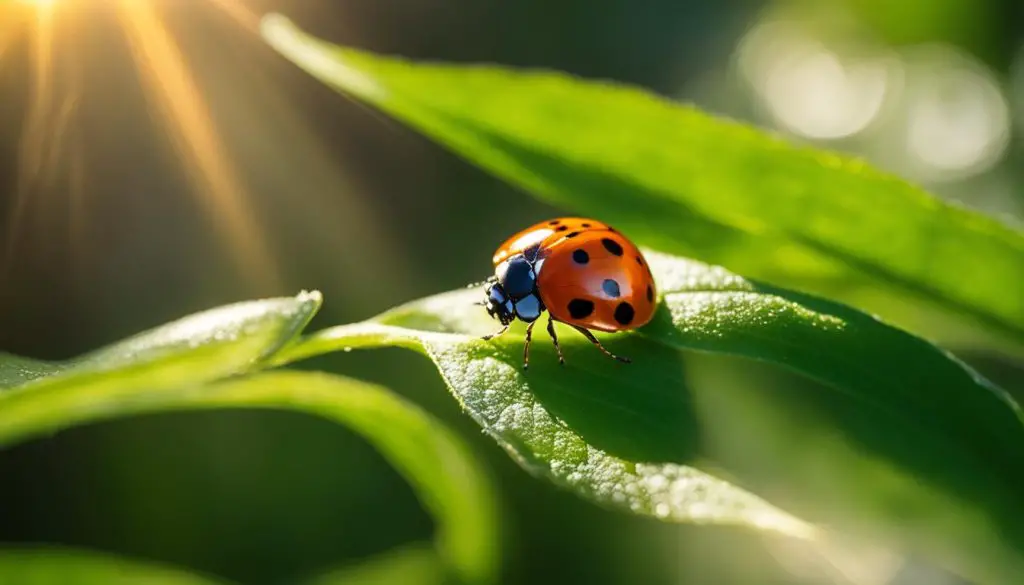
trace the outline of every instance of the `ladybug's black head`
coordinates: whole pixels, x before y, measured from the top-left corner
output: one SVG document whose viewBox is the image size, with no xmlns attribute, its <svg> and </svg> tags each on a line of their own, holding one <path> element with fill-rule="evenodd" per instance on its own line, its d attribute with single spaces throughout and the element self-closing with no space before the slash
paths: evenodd
<svg viewBox="0 0 1024 585">
<path fill-rule="evenodd" d="M 487 298 L 484 304 L 492 318 L 498 319 L 503 325 L 507 325 L 517 318 L 526 322 L 534 322 L 544 310 L 537 289 L 535 264 L 528 261 L 522 254 L 511 257 L 497 266 L 494 277 L 489 280 L 485 291 Z"/>
<path fill-rule="evenodd" d="M 515 318 L 513 301 L 508 296 L 499 282 L 491 281 L 485 289 L 486 299 L 484 304 L 490 317 L 497 319 L 503 325 L 509 325 Z"/>
</svg>

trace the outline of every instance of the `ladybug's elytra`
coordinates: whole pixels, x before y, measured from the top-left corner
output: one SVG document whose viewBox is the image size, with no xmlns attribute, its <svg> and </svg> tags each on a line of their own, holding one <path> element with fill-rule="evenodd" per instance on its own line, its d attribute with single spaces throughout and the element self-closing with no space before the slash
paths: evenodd
<svg viewBox="0 0 1024 585">
<path fill-rule="evenodd" d="M 496 273 L 486 283 L 486 301 L 482 302 L 491 317 L 496 318 L 503 326 L 499 332 L 482 338 L 487 340 L 505 333 L 516 318 L 528 323 L 524 351 L 524 368 L 528 367 L 532 329 L 544 311 L 548 311 L 547 330 L 555 345 L 560 363 L 564 361 L 552 321 L 559 321 L 576 329 L 607 355 L 622 362 L 630 363 L 628 358 L 614 355 L 603 346 L 589 329 L 612 332 L 634 329 L 649 323 L 655 311 L 657 295 L 654 279 L 644 256 L 634 244 L 608 224 L 587 218 L 565 217 L 537 223 L 512 236 L 499 247 L 492 258 Z"/>
</svg>

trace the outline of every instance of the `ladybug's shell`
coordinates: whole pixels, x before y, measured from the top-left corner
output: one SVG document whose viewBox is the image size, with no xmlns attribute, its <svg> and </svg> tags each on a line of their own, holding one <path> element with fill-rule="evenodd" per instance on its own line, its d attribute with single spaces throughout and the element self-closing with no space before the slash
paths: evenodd
<svg viewBox="0 0 1024 585">
<path fill-rule="evenodd" d="M 607 224 L 587 218 L 569 217 L 538 223 L 510 237 L 493 255 L 495 267 L 509 257 L 521 253 L 536 264 L 538 293 L 544 305 L 554 319 L 586 328 L 612 332 L 633 329 L 649 323 L 656 308 L 657 293 L 654 280 L 646 260 L 634 244 Z"/>
<path fill-rule="evenodd" d="M 573 217 L 575 218 L 559 218 L 537 223 L 509 237 L 495 252 L 492 259 L 494 267 L 509 257 L 532 250 L 550 250 L 567 238 L 565 236 L 574 230 L 581 231 L 588 229 L 608 230 L 607 224 L 590 219 Z M 530 252 L 529 256 L 531 261 L 536 257 L 536 252 Z"/>
</svg>

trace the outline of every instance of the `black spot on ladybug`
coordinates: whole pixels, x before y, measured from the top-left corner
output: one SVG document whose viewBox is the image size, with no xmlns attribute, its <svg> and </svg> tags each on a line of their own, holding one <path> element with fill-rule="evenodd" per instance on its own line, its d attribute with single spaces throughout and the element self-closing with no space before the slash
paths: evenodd
<svg viewBox="0 0 1024 585">
<path fill-rule="evenodd" d="M 618 230 L 611 226 L 606 226 L 606 229 L 611 232 L 616 233 L 618 233 Z"/>
<path fill-rule="evenodd" d="M 591 226 L 591 224 L 589 223 L 583 223 L 582 222 L 581 227 L 586 228 L 590 228 Z"/>
<path fill-rule="evenodd" d="M 581 233 L 577 231 L 575 231 L 566 235 L 565 238 L 573 238 L 579 235 Z"/>
<path fill-rule="evenodd" d="M 554 226 L 554 225 L 558 225 L 561 223 L 560 220 L 559 220 L 555 219 L 557 220 L 552 220 L 548 222 L 548 224 Z"/>
<path fill-rule="evenodd" d="M 589 255 L 585 250 L 581 249 L 573 250 L 572 257 L 574 262 L 583 265 L 589 263 Z"/>
<path fill-rule="evenodd" d="M 607 251 L 616 256 L 622 256 L 623 252 L 623 249 L 620 244 L 609 238 L 604 238 L 600 241 Z"/>
<path fill-rule="evenodd" d="M 654 296 L 652 287 L 649 284 L 646 289 L 646 297 L 648 301 L 649 302 L 653 302 Z"/>
<path fill-rule="evenodd" d="M 605 279 L 602 284 L 602 289 L 605 294 L 612 298 L 618 298 L 620 295 L 620 289 L 619 285 L 615 280 L 611 279 Z"/>
<path fill-rule="evenodd" d="M 568 230 L 568 227 L 564 225 L 560 225 L 554 230 L 557 232 L 563 232 Z"/>
<path fill-rule="evenodd" d="M 569 302 L 567 307 L 571 317 L 578 320 L 586 318 L 594 312 L 594 303 L 591 301 L 583 299 L 574 299 Z"/>
<path fill-rule="evenodd" d="M 634 309 L 630 303 L 626 302 L 622 302 L 615 308 L 614 317 L 617 322 L 622 325 L 628 325 L 633 321 L 635 314 Z"/>
<path fill-rule="evenodd" d="M 638 256 L 636 257 L 636 261 L 640 266 L 644 266 L 644 262 L 642 258 L 643 257 Z"/>
</svg>

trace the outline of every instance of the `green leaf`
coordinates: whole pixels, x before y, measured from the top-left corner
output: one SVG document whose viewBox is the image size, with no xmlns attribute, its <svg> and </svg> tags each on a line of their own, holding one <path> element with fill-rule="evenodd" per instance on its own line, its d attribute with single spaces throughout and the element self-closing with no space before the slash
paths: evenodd
<svg viewBox="0 0 1024 585">
<path fill-rule="evenodd" d="M 443 567 L 438 562 L 437 555 L 431 547 L 420 545 L 415 545 L 392 551 L 362 562 L 355 566 L 332 571 L 303 581 L 303 585 L 444 585 L 446 578 Z"/>
<path fill-rule="evenodd" d="M 37 378 L 51 375 L 58 372 L 62 369 L 59 364 L 26 358 L 0 351 L 0 390 L 25 383 Z"/>
<path fill-rule="evenodd" d="M 812 540 L 824 551 L 833 550 L 835 538 L 823 525 L 901 552 L 927 554 L 938 563 L 992 584 L 1024 568 L 1024 538 L 1020 528 L 1024 433 L 1018 407 L 1006 395 L 942 351 L 913 336 L 844 306 L 751 283 L 721 269 L 646 251 L 663 297 L 656 319 L 637 333 L 604 336 L 612 351 L 634 358 L 628 367 L 608 359 L 568 327 L 559 330 L 568 365 L 560 367 L 540 327 L 535 332 L 529 371 L 522 370 L 522 326 L 489 343 L 478 339 L 496 326 L 477 305 L 481 291 L 465 290 L 432 297 L 392 310 L 371 321 L 322 330 L 290 346 L 273 359 L 279 364 L 332 350 L 400 345 L 429 355 L 463 408 L 525 468 L 601 504 L 671 521 L 740 525 Z M 724 359 L 764 362 L 802 375 L 779 388 L 761 379 L 729 381 L 706 373 Z"/>
<path fill-rule="evenodd" d="M 239 302 L 192 314 L 64 362 L 45 362 L 0 352 L 0 389 L 16 387 L 43 377 L 46 384 L 55 383 L 54 374 L 65 373 L 76 376 L 92 373 L 97 375 L 114 370 L 130 370 L 146 376 L 146 369 L 157 369 L 175 365 L 173 360 L 210 353 L 223 353 L 224 363 L 207 363 L 209 369 L 198 368 L 183 371 L 179 379 L 153 379 L 166 386 L 218 378 L 244 370 L 276 351 L 300 333 L 319 309 L 323 297 L 316 291 L 301 293 L 293 298 L 277 298 Z"/>
<path fill-rule="evenodd" d="M 0 403 L 0 447 L 73 426 L 141 413 L 220 408 L 276 408 L 303 411 L 347 425 L 373 443 L 403 474 L 438 521 L 437 544 L 438 566 L 450 567 L 461 581 L 469 583 L 493 582 L 497 564 L 496 510 L 488 481 L 462 443 L 429 416 L 381 388 L 342 378 L 310 373 L 266 373 L 214 383 L 253 370 L 296 337 L 319 308 L 322 296 L 314 292 L 291 298 L 267 299 L 233 304 L 194 314 L 66 362 L 40 362 L 0 353 Z"/>
<path fill-rule="evenodd" d="M 0 583 L 18 585 L 226 585 L 225 581 L 218 580 L 155 563 L 117 557 L 107 554 L 90 551 L 51 547 L 0 550 Z"/>
<path fill-rule="evenodd" d="M 35 388 L 23 393 L 19 408 L 9 408 L 14 390 L 0 395 L 0 443 L 10 444 L 57 425 L 64 427 L 143 413 L 230 408 L 269 408 L 293 410 L 319 416 L 347 426 L 371 442 L 414 487 L 419 498 L 437 520 L 436 549 L 442 560 L 462 583 L 493 583 L 498 559 L 496 507 L 489 481 L 463 443 L 432 417 L 380 387 L 326 374 L 280 371 L 203 385 L 152 388 L 135 376 L 122 376 L 119 370 L 100 377 L 89 374 L 60 377 L 61 383 L 74 391 L 54 392 L 52 388 Z M 37 398 L 37 408 L 44 407 L 50 411 L 45 417 L 23 406 Z"/>
<path fill-rule="evenodd" d="M 4 415 L 0 428 L 0 447 L 14 440 L 58 430 L 68 423 L 70 409 L 101 416 L 104 403 L 94 400 L 97 394 L 124 395 L 126 400 L 146 400 L 146 392 L 178 388 L 245 372 L 295 337 L 318 310 L 322 300 L 318 292 L 304 293 L 292 298 L 278 298 L 236 303 L 193 314 L 66 362 L 35 362 L 22 357 L 0 354 L 0 389 L 0 407 Z"/>
<path fill-rule="evenodd" d="M 848 157 L 795 146 L 744 125 L 712 117 L 692 108 L 622 85 L 581 80 L 555 72 L 524 72 L 502 67 L 415 63 L 331 45 L 304 34 L 280 15 L 269 15 L 263 20 L 262 35 L 279 52 L 333 88 L 379 108 L 491 172 L 560 207 L 607 220 L 647 247 L 700 259 L 766 282 L 835 298 L 937 338 L 946 336 L 947 325 L 930 317 L 938 313 L 982 338 L 973 341 L 1024 354 L 1024 232 L 984 216 L 943 202 L 920 189 Z"/>
</svg>

